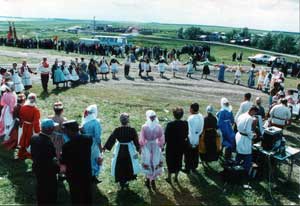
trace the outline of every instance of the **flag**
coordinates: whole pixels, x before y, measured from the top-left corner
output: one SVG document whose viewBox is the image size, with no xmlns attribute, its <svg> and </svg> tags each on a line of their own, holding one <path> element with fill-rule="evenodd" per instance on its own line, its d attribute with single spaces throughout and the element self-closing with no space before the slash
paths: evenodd
<svg viewBox="0 0 300 206">
<path fill-rule="evenodd" d="M 13 37 L 16 41 L 17 39 L 16 29 L 14 23 L 14 22 L 12 23 L 13 29 Z"/>
<path fill-rule="evenodd" d="M 7 39 L 10 40 L 12 39 L 13 35 L 11 24 L 11 22 L 7 22 L 9 23 L 9 30 L 7 35 Z"/>
</svg>

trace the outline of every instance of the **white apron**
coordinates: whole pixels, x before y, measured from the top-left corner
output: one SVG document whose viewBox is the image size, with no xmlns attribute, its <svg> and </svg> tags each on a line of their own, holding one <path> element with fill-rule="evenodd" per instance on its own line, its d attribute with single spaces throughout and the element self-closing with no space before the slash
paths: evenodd
<svg viewBox="0 0 300 206">
<path fill-rule="evenodd" d="M 156 177 L 158 175 L 162 173 L 163 169 L 163 167 L 158 165 L 163 161 L 162 157 L 162 153 L 160 148 L 156 142 L 156 140 L 152 140 L 154 141 L 148 141 L 142 148 L 142 155 L 141 153 L 142 159 L 142 164 L 148 166 L 148 168 L 142 167 L 142 172 L 148 176 Z"/>
<path fill-rule="evenodd" d="M 158 67 L 159 72 L 164 73 L 165 71 L 165 64 L 164 63 L 160 63 L 159 62 Z"/>
<path fill-rule="evenodd" d="M 109 72 L 108 69 L 109 71 L 108 66 L 106 63 L 102 63 L 104 64 L 101 64 L 100 69 L 100 73 L 108 73 Z"/>
<path fill-rule="evenodd" d="M 27 67 L 24 67 L 24 71 L 22 77 L 22 81 L 24 86 L 31 86 L 32 84 L 31 77 Z"/>
<path fill-rule="evenodd" d="M 128 147 L 128 149 L 131 160 L 133 170 L 133 174 L 136 175 L 141 171 L 141 167 L 139 163 L 138 156 L 137 151 L 136 153 L 136 148 L 132 141 L 128 143 L 121 143 L 117 142 L 113 155 L 113 157 L 111 161 L 111 175 L 114 176 L 115 176 L 115 169 L 117 160 L 119 153 L 120 145 L 127 145 Z"/>
<path fill-rule="evenodd" d="M 111 68 L 111 72 L 114 73 L 118 73 L 118 64 L 116 63 L 112 63 Z"/>
<path fill-rule="evenodd" d="M 14 82 L 15 92 L 18 93 L 23 91 L 24 89 L 24 84 L 23 86 L 22 81 L 19 75 L 17 75 L 19 74 L 15 72 L 13 76 L 12 77 L 12 81 Z"/>
<path fill-rule="evenodd" d="M 192 74 L 194 72 L 193 69 L 193 65 L 191 63 L 187 65 L 187 72 L 188 74 Z"/>
</svg>

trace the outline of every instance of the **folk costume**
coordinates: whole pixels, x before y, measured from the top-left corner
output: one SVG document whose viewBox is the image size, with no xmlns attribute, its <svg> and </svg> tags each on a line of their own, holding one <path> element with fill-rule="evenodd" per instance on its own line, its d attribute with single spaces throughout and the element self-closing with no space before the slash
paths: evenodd
<svg viewBox="0 0 300 206">
<path fill-rule="evenodd" d="M 204 124 L 204 120 L 202 115 L 199 113 L 195 113 L 197 114 L 191 114 L 188 119 L 188 131 L 189 129 L 188 135 L 188 139 L 189 143 L 186 149 L 184 154 L 185 168 L 185 169 L 188 174 L 190 170 L 194 172 L 197 168 L 199 163 L 199 150 L 198 148 L 199 144 L 199 140 L 203 131 Z"/>
<path fill-rule="evenodd" d="M 21 107 L 20 112 L 20 124 L 22 128 L 22 133 L 19 144 L 20 148 L 18 152 L 18 158 L 21 159 L 31 158 L 30 151 L 30 141 L 33 134 L 38 134 L 40 131 L 40 112 L 38 108 L 36 106 L 36 95 L 32 93 L 28 95 L 28 98 L 23 106 Z"/>
<path fill-rule="evenodd" d="M 128 125 L 129 115 L 125 113 L 120 115 L 120 120 L 122 125 L 114 130 L 108 139 L 103 149 L 111 150 L 114 145 L 116 144 L 113 157 L 111 161 L 111 174 L 115 177 L 115 181 L 120 183 L 120 185 L 123 189 L 126 186 L 128 181 L 135 180 L 137 175 L 141 171 L 141 167 L 139 163 L 138 157 L 138 153 L 140 148 L 138 140 L 138 136 L 136 130 Z M 122 121 L 125 122 L 123 125 Z"/>
<path fill-rule="evenodd" d="M 99 174 L 101 170 L 101 164 L 100 166 L 97 159 L 102 158 L 101 152 L 103 152 L 99 149 L 101 148 L 101 135 L 102 129 L 101 124 L 99 119 L 97 119 L 98 113 L 97 105 L 89 105 L 91 106 L 87 107 L 85 111 L 83 116 L 82 127 L 82 134 L 87 138 L 88 138 L 92 139 L 91 154 L 91 160 L 90 158 L 92 170 L 91 171 L 94 181 L 97 182 L 97 179 L 96 179 Z"/>
<path fill-rule="evenodd" d="M 163 130 L 159 123 L 155 112 L 149 109 L 146 113 L 147 121 L 142 127 L 139 140 L 139 143 L 141 147 L 142 170 L 146 177 L 146 186 L 150 188 L 150 180 L 152 185 L 153 189 L 156 189 L 155 183 L 155 179 L 160 175 L 161 175 L 163 171 L 163 167 L 162 150 L 165 140 Z"/>
</svg>

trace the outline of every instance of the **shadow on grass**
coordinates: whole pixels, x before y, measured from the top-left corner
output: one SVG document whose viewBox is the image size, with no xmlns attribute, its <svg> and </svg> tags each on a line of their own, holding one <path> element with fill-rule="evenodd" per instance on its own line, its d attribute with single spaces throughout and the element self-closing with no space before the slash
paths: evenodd
<svg viewBox="0 0 300 206">
<path fill-rule="evenodd" d="M 222 188 L 219 188 L 215 185 L 209 184 L 209 183 L 201 174 L 197 172 L 197 173 L 192 175 L 188 175 L 188 179 L 189 178 L 192 185 L 196 187 L 201 195 L 201 202 L 205 205 L 228 205 L 232 204 L 230 202 L 223 193 Z"/>
<path fill-rule="evenodd" d="M 92 188 L 93 204 L 95 205 L 99 205 L 103 206 L 105 205 L 109 205 L 109 201 L 107 197 L 104 195 L 103 194 L 100 189 L 96 186 L 98 185 L 93 184 Z"/>
<path fill-rule="evenodd" d="M 182 205 L 197 205 L 202 204 L 201 199 L 193 196 L 191 191 L 187 188 L 183 187 L 182 186 L 178 181 L 177 185 L 179 190 L 178 190 L 173 186 L 172 186 L 174 193 L 174 197 L 177 203 L 177 204 Z"/>
<path fill-rule="evenodd" d="M 130 76 L 125 76 L 126 79 L 131 81 L 135 81 L 135 78 Z"/>
<path fill-rule="evenodd" d="M 13 189 L 6 192 L 14 193 L 14 200 L 1 198 L 0 202 L 3 204 L 33 204 L 36 202 L 35 187 L 35 178 L 32 172 L 27 172 L 28 168 L 27 164 L 23 161 L 19 160 L 14 160 L 14 151 L 7 151 L 2 148 L 0 150 L 0 176 L 5 177 L 10 181 L 10 185 L 13 185 Z M 1 191 L 6 190 L 2 186 Z M 8 197 L 12 194 L 8 194 L 7 193 Z"/>
<path fill-rule="evenodd" d="M 133 191 L 131 190 L 123 190 L 125 191 L 120 190 L 117 192 L 116 201 L 117 205 L 120 206 L 127 206 L 140 205 L 147 205 L 147 204 L 143 198 L 144 197 L 142 197 Z M 103 204 L 99 204 L 97 205 L 101 205 Z M 107 203 L 108 205 L 108 202 Z"/>
<path fill-rule="evenodd" d="M 165 195 L 158 191 L 155 192 L 155 193 L 150 190 L 149 190 L 151 202 L 151 205 L 174 205 L 174 203 L 170 200 Z M 143 205 L 142 203 L 141 205 Z"/>
</svg>

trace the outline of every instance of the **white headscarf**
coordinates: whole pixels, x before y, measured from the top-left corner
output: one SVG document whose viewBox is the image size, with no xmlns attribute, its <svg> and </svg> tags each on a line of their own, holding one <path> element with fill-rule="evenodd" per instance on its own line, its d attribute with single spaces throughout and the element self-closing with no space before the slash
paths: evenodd
<svg viewBox="0 0 300 206">
<path fill-rule="evenodd" d="M 231 105 L 227 106 L 226 107 L 227 102 L 229 105 L 229 102 L 227 98 L 223 97 L 221 100 L 221 109 L 227 110 L 227 111 L 231 112 L 232 110 L 232 106 Z"/>
<path fill-rule="evenodd" d="M 83 125 L 88 122 L 93 120 L 97 119 L 98 113 L 98 109 L 96 104 L 95 104 L 88 106 L 85 110 L 84 115 L 83 113 L 82 123 Z"/>
<path fill-rule="evenodd" d="M 36 105 L 36 101 L 37 97 L 35 93 L 30 93 L 27 98 L 27 100 L 26 100 L 24 105 L 36 106 L 34 105 Z"/>
<path fill-rule="evenodd" d="M 159 122 L 156 116 L 156 114 L 153 110 L 149 110 L 147 111 L 146 112 L 146 117 L 147 119 L 146 124 L 151 130 L 155 128 L 155 126 L 159 124 Z M 152 117 L 155 116 L 155 118 L 153 121 L 149 118 Z"/>
</svg>

